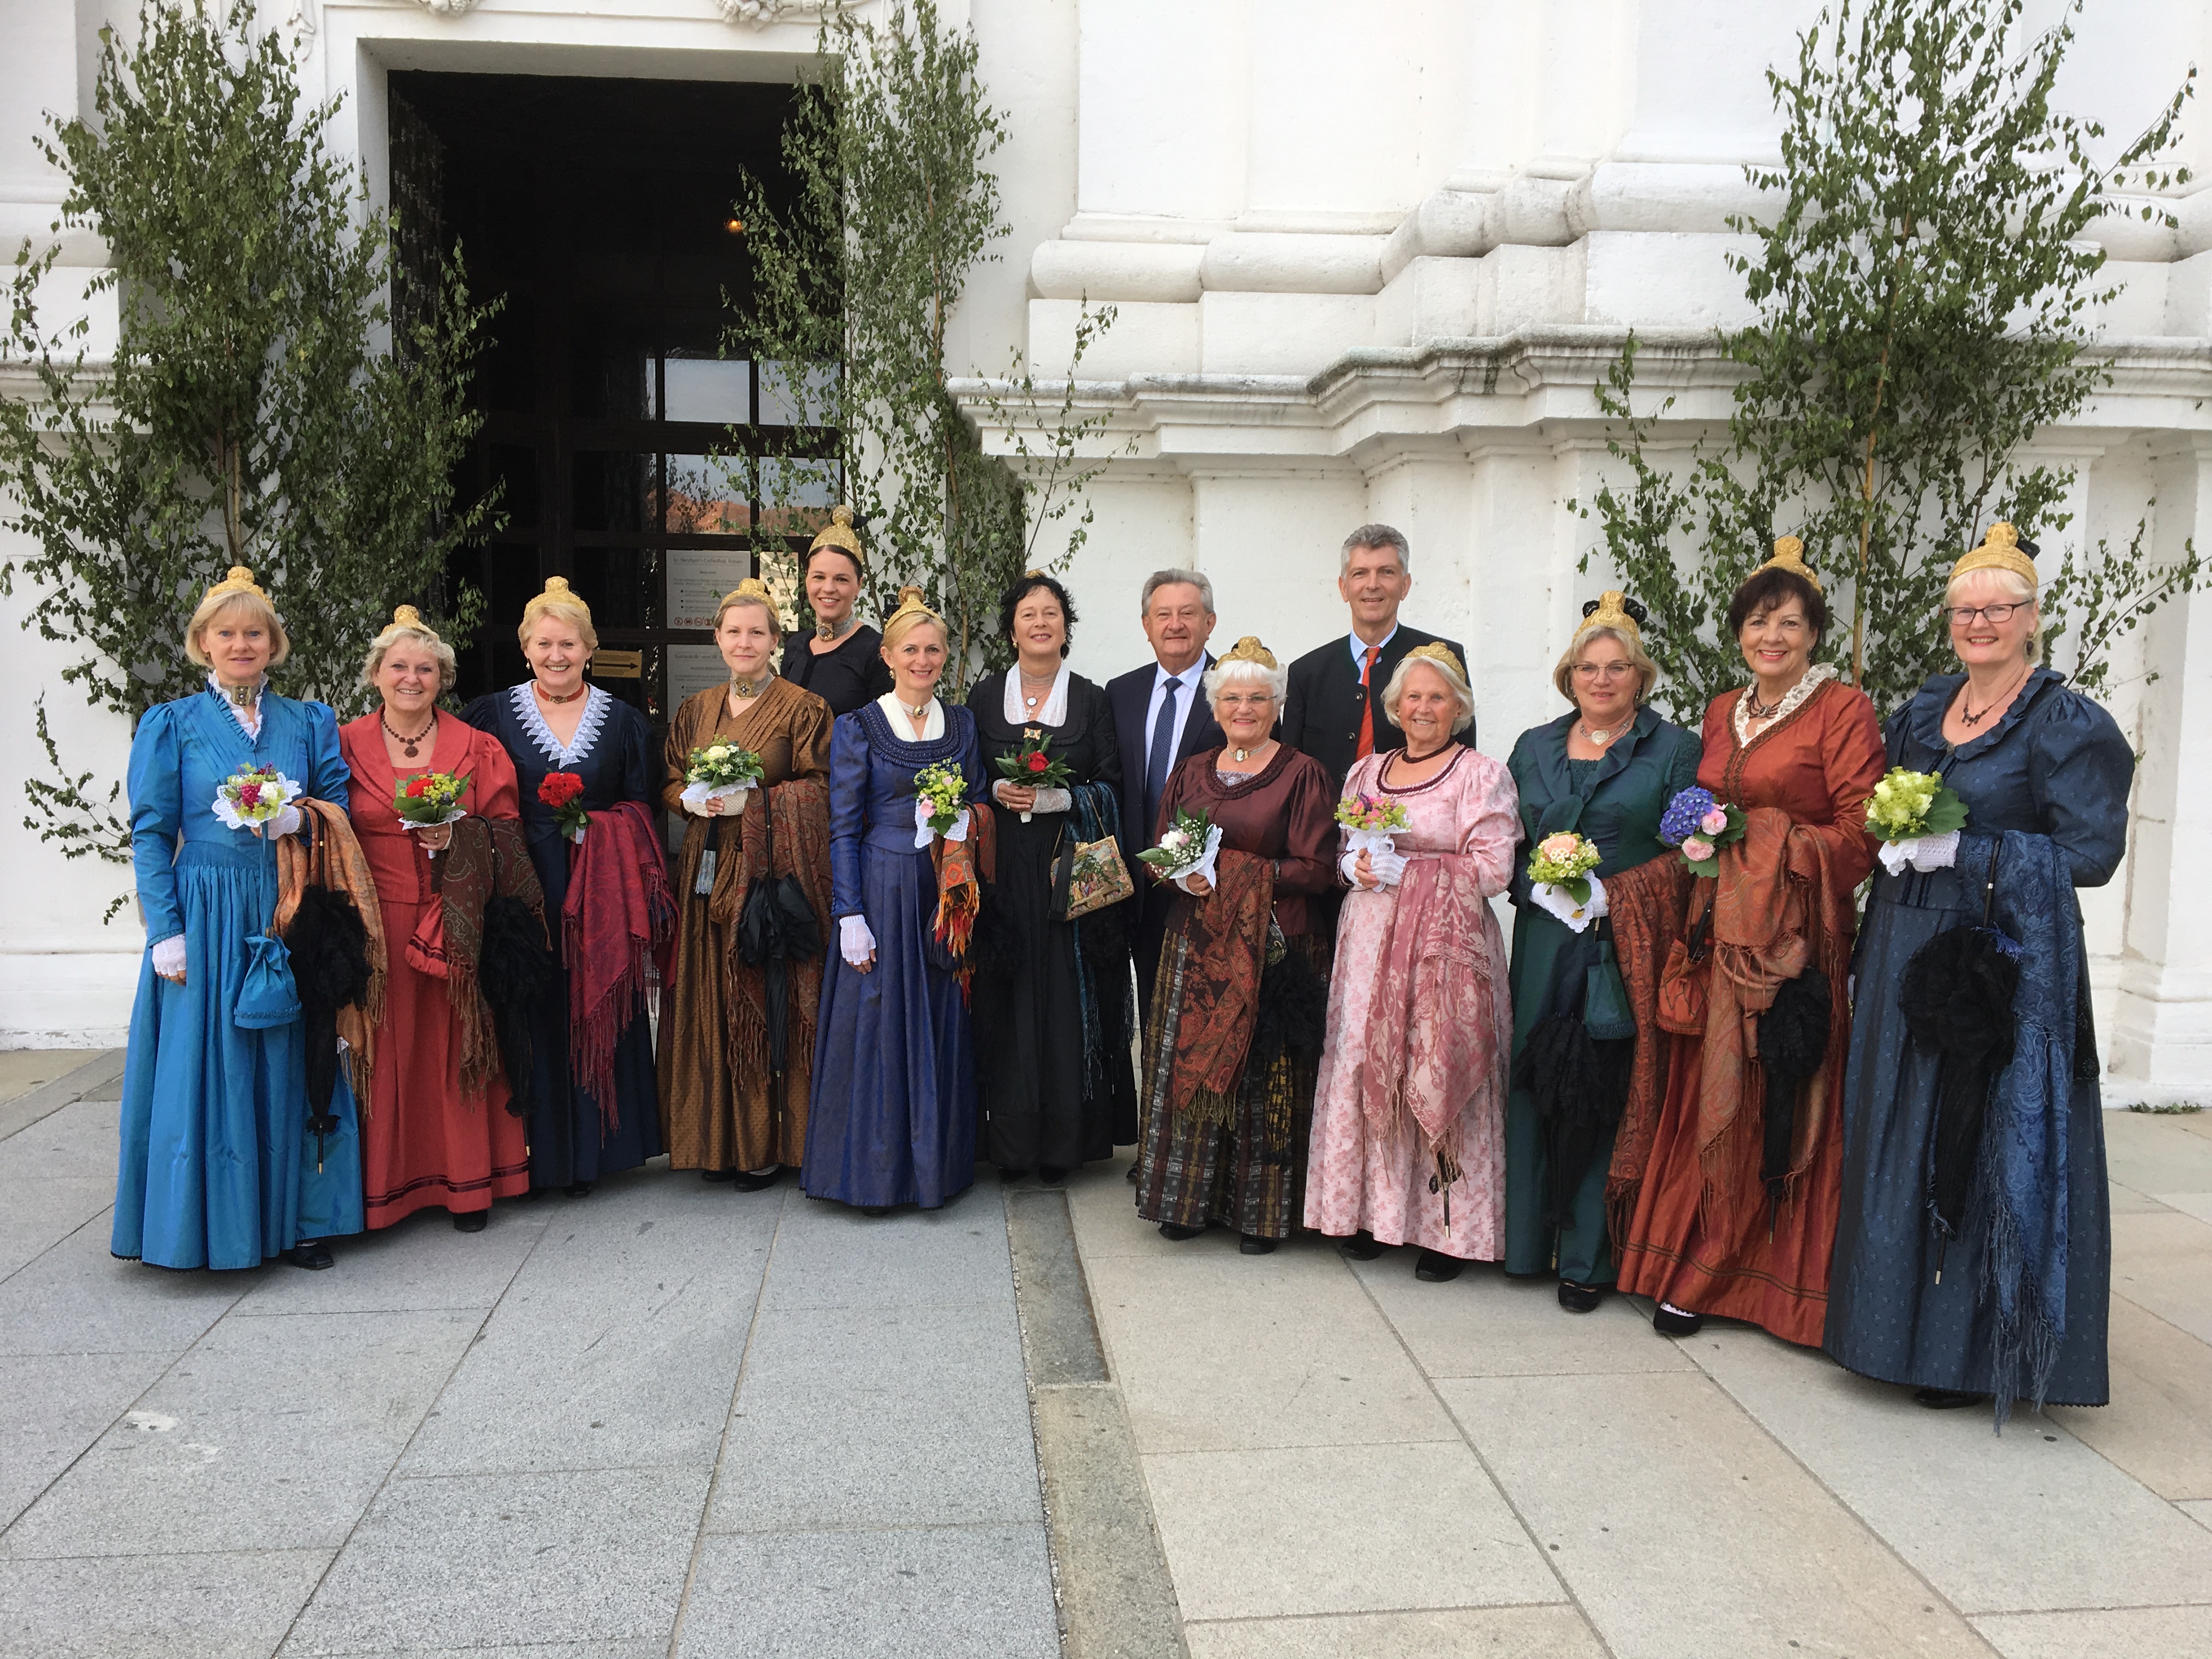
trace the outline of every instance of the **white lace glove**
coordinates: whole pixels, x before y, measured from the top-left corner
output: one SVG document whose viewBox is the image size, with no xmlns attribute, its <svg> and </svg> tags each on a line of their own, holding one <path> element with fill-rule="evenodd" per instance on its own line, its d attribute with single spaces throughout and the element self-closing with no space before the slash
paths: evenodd
<svg viewBox="0 0 2212 1659">
<path fill-rule="evenodd" d="M 850 966 L 861 969 L 869 965 L 876 948 L 875 939 L 863 916 L 857 914 L 845 916 L 840 920 L 840 950 L 844 961 Z"/>
<path fill-rule="evenodd" d="M 1362 849 L 1355 848 L 1347 850 L 1340 859 L 1339 867 L 1346 882 L 1355 891 L 1379 890 L 1397 885 L 1402 879 L 1407 863 L 1404 855 L 1366 848 L 1370 873 L 1376 880 L 1376 887 L 1372 889 L 1363 886 L 1356 868 Z"/>
<path fill-rule="evenodd" d="M 181 983 L 185 977 L 187 962 L 186 938 L 180 933 L 155 943 L 151 947 L 152 963 L 157 975 Z"/>
<path fill-rule="evenodd" d="M 686 812 L 701 817 L 716 816 L 707 810 L 707 803 L 719 798 L 726 802 L 720 816 L 736 817 L 743 815 L 752 785 L 720 786 L 693 782 L 681 793 L 680 799 Z"/>
<path fill-rule="evenodd" d="M 303 825 L 303 814 L 296 805 L 288 804 L 282 808 L 276 816 L 263 827 L 264 837 L 270 840 L 297 833 Z"/>
<path fill-rule="evenodd" d="M 932 809 L 927 801 L 917 798 L 915 809 L 916 823 L 915 846 L 916 849 L 927 848 L 935 833 L 931 827 Z M 958 811 L 952 824 L 944 834 L 944 839 L 952 842 L 965 842 L 970 821 L 970 811 L 963 805 Z"/>
<path fill-rule="evenodd" d="M 1943 834 L 1880 843 L 1877 856 L 1892 876 L 1900 875 L 1908 863 L 1914 869 L 1924 873 L 1954 866 L 1960 833 L 1955 830 Z"/>
<path fill-rule="evenodd" d="M 1590 890 L 1588 902 L 1579 905 L 1565 890 L 1547 883 L 1534 883 L 1531 888 L 1532 901 L 1578 933 L 1610 911 L 1601 880 L 1593 874 L 1585 877 Z"/>
</svg>

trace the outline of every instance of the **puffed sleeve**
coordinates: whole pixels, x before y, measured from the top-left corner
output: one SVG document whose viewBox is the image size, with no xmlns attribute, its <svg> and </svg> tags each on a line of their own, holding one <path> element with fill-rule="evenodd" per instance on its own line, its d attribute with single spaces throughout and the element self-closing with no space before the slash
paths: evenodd
<svg viewBox="0 0 2212 1659">
<path fill-rule="evenodd" d="M 519 781 L 511 760 L 495 737 L 480 732 L 471 741 L 471 760 L 476 779 L 474 810 L 480 817 L 513 819 L 520 817 Z"/>
<path fill-rule="evenodd" d="M 668 811 L 681 816 L 684 809 L 681 797 L 688 781 L 686 776 L 690 750 L 697 745 L 695 735 L 698 723 L 697 693 L 684 701 L 669 726 L 664 745 L 665 774 L 660 793 L 661 805 Z M 719 690 L 714 695 L 723 695 Z"/>
<path fill-rule="evenodd" d="M 1321 766 L 1309 757 L 1299 757 L 1290 765 L 1285 810 L 1285 849 L 1275 882 L 1276 891 L 1318 893 L 1333 889 L 1338 829 L 1334 820 L 1336 798 Z"/>
<path fill-rule="evenodd" d="M 1666 797 L 1670 803 L 1675 794 L 1695 785 L 1702 757 L 1701 747 L 1695 736 L 1683 728 L 1670 725 L 1663 728 L 1674 738 L 1674 746 L 1669 757 L 1666 785 Z"/>
<path fill-rule="evenodd" d="M 2027 775 L 2035 799 L 2038 823 L 2067 856 L 2076 887 L 2100 887 L 2110 879 L 2126 848 L 2127 805 L 2135 761 L 2125 738 L 2107 711 L 2078 692 L 2059 687 L 2044 699 L 2045 707 L 2034 712 Z"/>
<path fill-rule="evenodd" d="M 1855 887 L 1873 869 L 1875 843 L 1865 833 L 1866 805 L 1886 769 L 1886 752 L 1881 724 L 1872 702 L 1863 693 L 1838 685 L 1828 696 L 1832 707 L 1826 718 L 1822 759 L 1830 812 L 1826 821 L 1800 827 L 1829 842 L 1833 878 L 1845 887 Z"/>
<path fill-rule="evenodd" d="M 836 718 L 832 729 L 830 763 L 830 824 L 833 920 L 862 913 L 861 852 L 870 770 L 870 751 L 857 714 Z"/>
<path fill-rule="evenodd" d="M 463 722 L 480 731 L 495 733 L 498 708 L 506 694 L 490 693 L 472 699 L 461 709 L 459 717 Z"/>
<path fill-rule="evenodd" d="M 338 738 L 337 721 L 335 713 L 328 705 L 310 700 L 301 704 L 308 726 L 309 778 L 306 781 L 306 795 L 343 810 L 349 809 L 350 769 L 343 757 Z"/>
<path fill-rule="evenodd" d="M 143 914 L 149 946 L 182 933 L 184 928 L 173 867 L 182 817 L 181 743 L 176 728 L 175 705 L 164 702 L 142 714 L 131 745 L 125 782 L 131 814 L 132 856 L 137 891 Z"/>
<path fill-rule="evenodd" d="M 792 776 L 795 779 L 826 779 L 830 774 L 833 714 L 827 702 L 810 691 L 792 719 L 790 738 Z"/>
<path fill-rule="evenodd" d="M 1517 810 L 1519 798 L 1510 773 L 1496 761 L 1477 752 L 1461 763 L 1475 768 L 1462 794 L 1459 854 L 1471 861 L 1482 896 L 1486 899 L 1505 890 L 1513 876 L 1521 828 Z"/>
<path fill-rule="evenodd" d="M 625 703 L 618 703 L 621 733 L 621 786 L 618 799 L 653 805 L 658 796 L 649 726 L 641 712 Z"/>
</svg>

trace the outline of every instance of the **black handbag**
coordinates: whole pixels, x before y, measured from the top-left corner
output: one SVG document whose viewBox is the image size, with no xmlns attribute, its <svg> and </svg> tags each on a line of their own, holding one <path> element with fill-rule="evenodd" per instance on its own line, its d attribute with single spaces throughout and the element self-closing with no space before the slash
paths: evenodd
<svg viewBox="0 0 2212 1659">
<path fill-rule="evenodd" d="M 754 880 L 740 909 L 736 951 L 743 965 L 764 970 L 770 1071 L 778 1077 L 785 1073 L 787 1060 L 788 963 L 821 954 L 823 941 L 813 909 L 796 875 L 776 876 L 773 868 L 772 809 L 763 794 L 763 874 Z"/>
<path fill-rule="evenodd" d="M 1609 918 L 1600 919 L 1596 960 L 1586 971 L 1583 1022 L 1593 1042 L 1615 1041 L 1635 1036 L 1637 1030 L 1634 1016 L 1620 969 L 1610 933 Z"/>
</svg>

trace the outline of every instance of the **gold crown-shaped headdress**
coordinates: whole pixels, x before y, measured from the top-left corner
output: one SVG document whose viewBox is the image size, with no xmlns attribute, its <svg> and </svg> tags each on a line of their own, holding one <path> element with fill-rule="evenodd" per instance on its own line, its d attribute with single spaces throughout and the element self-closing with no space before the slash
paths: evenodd
<svg viewBox="0 0 2212 1659">
<path fill-rule="evenodd" d="M 741 580 L 739 583 L 721 599 L 720 606 L 725 609 L 741 601 L 757 603 L 767 605 L 772 611 L 776 608 L 775 598 L 766 584 L 757 577 L 749 577 Z"/>
<path fill-rule="evenodd" d="M 1771 556 L 1760 566 L 1760 569 L 1778 568 L 1796 575 L 1809 582 L 1816 592 L 1826 592 L 1820 579 L 1803 557 L 1803 543 L 1796 536 L 1784 536 L 1774 542 Z"/>
<path fill-rule="evenodd" d="M 254 582 L 252 569 L 243 565 L 231 566 L 225 578 L 211 586 L 204 599 L 203 604 L 229 594 L 250 594 L 267 602 L 269 594 Z"/>
<path fill-rule="evenodd" d="M 866 560 L 858 534 L 854 526 L 854 510 L 849 505 L 839 504 L 832 508 L 830 523 L 817 533 L 809 546 L 809 554 L 825 547 L 834 548 L 849 555 L 862 571 L 866 570 Z"/>
<path fill-rule="evenodd" d="M 423 621 L 416 607 L 410 605 L 402 605 L 395 608 L 390 626 L 391 629 L 405 629 L 416 633 L 434 642 L 442 642 L 440 635 Z"/>
<path fill-rule="evenodd" d="M 588 622 L 591 616 L 589 605 L 571 589 L 566 579 L 557 575 L 548 578 L 542 592 L 526 603 L 522 621 L 526 627 L 538 614 L 556 605 L 575 610 Z"/>
<path fill-rule="evenodd" d="M 1957 561 L 1950 573 L 1950 580 L 1980 569 L 1996 568 L 2008 571 L 2024 579 L 2033 590 L 2039 581 L 2033 559 L 2020 546 L 2016 528 L 2006 521 L 1993 522 L 1980 544 Z"/>
<path fill-rule="evenodd" d="M 1277 670 L 1279 665 L 1276 658 L 1256 636 L 1243 636 L 1217 660 L 1220 663 L 1237 661 L 1252 661 L 1272 672 Z"/>
<path fill-rule="evenodd" d="M 1457 655 L 1442 641 L 1433 641 L 1411 649 L 1405 660 L 1409 662 L 1415 659 L 1431 659 L 1449 669 L 1455 677 L 1463 683 L 1468 678 L 1464 665 Z"/>
<path fill-rule="evenodd" d="M 1595 629 L 1609 629 L 1618 632 L 1640 646 L 1641 641 L 1639 617 L 1630 606 L 1634 603 L 1622 590 L 1607 590 L 1595 601 L 1585 604 L 1584 613 L 1574 633 L 1577 639 Z"/>
<path fill-rule="evenodd" d="M 899 602 L 885 622 L 885 630 L 903 617 L 915 616 L 939 623 L 942 627 L 943 618 L 927 605 L 924 589 L 919 586 L 908 585 L 900 589 Z"/>
</svg>

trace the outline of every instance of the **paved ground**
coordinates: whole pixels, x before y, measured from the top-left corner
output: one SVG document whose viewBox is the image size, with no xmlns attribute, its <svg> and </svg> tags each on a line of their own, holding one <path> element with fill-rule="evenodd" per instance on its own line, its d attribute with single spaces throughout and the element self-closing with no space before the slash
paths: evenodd
<svg viewBox="0 0 2212 1659">
<path fill-rule="evenodd" d="M 331 1273 L 166 1274 L 107 1257 L 115 1065 L 0 1089 L 0 1656 L 249 1656 L 415 1652 L 582 1659 L 642 1656 L 1053 1656 L 1175 1659 L 1259 1659 L 2001 1654 L 2007 1659 L 2156 1659 L 2212 1652 L 2212 1121 L 2108 1115 L 2116 1195 L 2115 1406 L 2020 1419 L 2000 1441 L 1980 1413 L 1934 1413 L 1746 1328 L 1668 1343 L 1625 1300 L 1582 1319 L 1486 1268 L 1443 1287 L 1414 1281 L 1408 1252 L 1355 1267 L 1316 1242 L 1249 1260 L 1221 1237 L 1171 1247 L 1135 1218 L 1118 1167 L 1088 1173 L 1058 1198 L 986 1182 L 938 1215 L 867 1222 L 782 1190 L 746 1196 L 651 1169 L 585 1199 L 500 1206 L 485 1233 L 459 1237 L 435 1213 L 342 1250 Z"/>
</svg>

